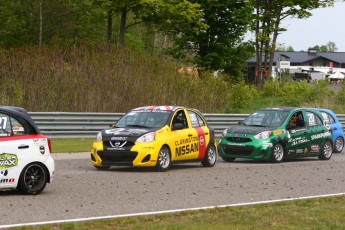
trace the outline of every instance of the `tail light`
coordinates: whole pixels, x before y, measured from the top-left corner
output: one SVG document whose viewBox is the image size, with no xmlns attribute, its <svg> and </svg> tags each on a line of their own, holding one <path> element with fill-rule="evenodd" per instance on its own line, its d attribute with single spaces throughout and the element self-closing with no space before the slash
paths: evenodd
<svg viewBox="0 0 345 230">
<path fill-rule="evenodd" d="M 50 153 L 52 153 L 52 150 L 50 138 L 47 138 L 48 142 L 48 145 Z"/>
</svg>

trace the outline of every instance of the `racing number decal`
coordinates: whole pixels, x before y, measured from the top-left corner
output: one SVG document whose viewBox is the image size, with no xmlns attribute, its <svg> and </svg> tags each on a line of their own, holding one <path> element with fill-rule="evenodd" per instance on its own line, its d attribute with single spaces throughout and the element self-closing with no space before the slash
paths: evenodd
<svg viewBox="0 0 345 230">
<path fill-rule="evenodd" d="M 6 129 L 7 122 L 8 118 L 6 117 L 0 117 L 0 129 Z"/>
<path fill-rule="evenodd" d="M 203 159 L 205 155 L 206 149 L 206 144 L 205 135 L 203 129 L 201 127 L 197 127 L 195 128 L 198 134 L 199 151 L 199 155 L 198 159 Z"/>
</svg>

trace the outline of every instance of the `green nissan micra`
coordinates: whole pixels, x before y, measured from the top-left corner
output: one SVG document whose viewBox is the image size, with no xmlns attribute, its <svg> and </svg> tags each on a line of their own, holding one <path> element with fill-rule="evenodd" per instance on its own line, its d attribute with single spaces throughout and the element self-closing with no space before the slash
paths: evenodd
<svg viewBox="0 0 345 230">
<path fill-rule="evenodd" d="M 322 160 L 329 160 L 332 155 L 332 138 L 330 128 L 326 126 L 322 116 L 319 112 L 311 108 L 299 108 L 281 107 L 279 108 L 267 108 L 258 110 L 249 116 L 243 121 L 236 125 L 224 130 L 223 135 L 218 144 L 218 154 L 223 160 L 228 162 L 233 161 L 237 158 L 242 158 L 268 160 L 275 163 L 283 161 L 282 159 L 302 157 L 317 157 Z"/>
</svg>

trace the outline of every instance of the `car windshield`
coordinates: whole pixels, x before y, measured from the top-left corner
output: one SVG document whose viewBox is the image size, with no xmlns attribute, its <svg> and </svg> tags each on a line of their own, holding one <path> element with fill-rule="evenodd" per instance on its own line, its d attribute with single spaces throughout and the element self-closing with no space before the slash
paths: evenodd
<svg viewBox="0 0 345 230">
<path fill-rule="evenodd" d="M 289 113 L 285 111 L 273 110 L 259 110 L 247 117 L 241 124 L 248 126 L 268 127 L 277 127 L 281 125 L 282 125 L 288 114 Z"/>
<path fill-rule="evenodd" d="M 115 126 L 120 128 L 129 127 L 153 128 L 157 128 L 162 127 L 166 124 L 167 124 L 169 116 L 172 113 L 169 111 L 131 111 L 125 115 L 117 122 Z"/>
</svg>

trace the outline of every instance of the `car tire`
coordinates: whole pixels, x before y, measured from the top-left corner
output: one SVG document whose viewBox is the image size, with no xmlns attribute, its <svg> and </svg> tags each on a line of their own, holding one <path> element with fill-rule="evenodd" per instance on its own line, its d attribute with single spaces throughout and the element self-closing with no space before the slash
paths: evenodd
<svg viewBox="0 0 345 230">
<path fill-rule="evenodd" d="M 107 170 L 112 166 L 96 166 L 94 165 L 95 168 L 99 170 Z"/>
<path fill-rule="evenodd" d="M 17 188 L 17 189 L 20 193 L 28 195 L 35 195 L 41 193 L 44 189 L 48 180 L 48 173 L 45 167 L 40 163 L 32 163 L 28 165 L 22 170 L 18 183 Z"/>
<path fill-rule="evenodd" d="M 274 145 L 272 151 L 270 158 L 270 161 L 273 163 L 279 163 L 283 161 L 284 155 L 284 148 L 282 144 L 278 143 Z"/>
<path fill-rule="evenodd" d="M 213 145 L 209 145 L 206 150 L 206 153 L 202 162 L 201 161 L 202 166 L 207 167 L 212 167 L 216 164 L 217 158 L 217 153 L 215 147 Z"/>
<path fill-rule="evenodd" d="M 171 161 L 171 157 L 169 148 L 165 146 L 163 146 L 160 150 L 158 154 L 158 156 L 156 166 L 156 170 L 161 172 L 166 171 L 170 168 Z"/>
<path fill-rule="evenodd" d="M 344 141 L 342 137 L 337 137 L 335 141 L 334 142 L 334 151 L 335 153 L 339 153 L 342 152 L 344 145 Z"/>
<path fill-rule="evenodd" d="M 326 141 L 320 154 L 318 157 L 320 160 L 329 160 L 331 158 L 333 150 L 332 146 L 332 142 L 330 141 Z"/>
<path fill-rule="evenodd" d="M 222 157 L 222 159 L 226 162 L 231 162 L 235 161 L 236 158 L 232 157 Z"/>
</svg>

